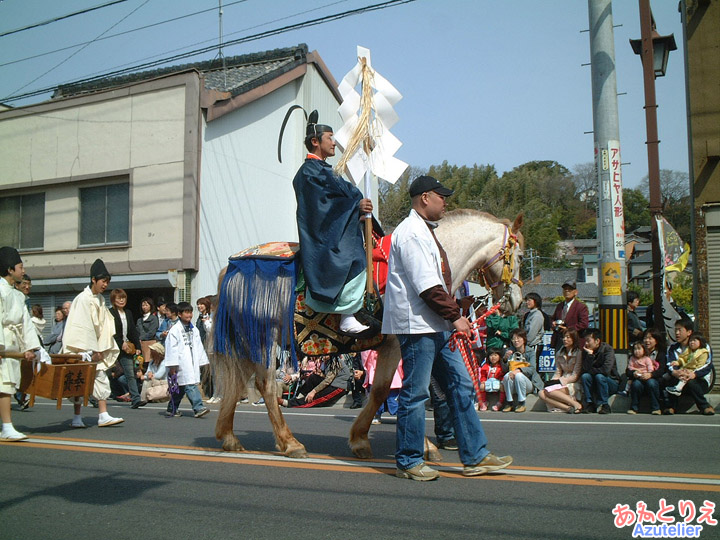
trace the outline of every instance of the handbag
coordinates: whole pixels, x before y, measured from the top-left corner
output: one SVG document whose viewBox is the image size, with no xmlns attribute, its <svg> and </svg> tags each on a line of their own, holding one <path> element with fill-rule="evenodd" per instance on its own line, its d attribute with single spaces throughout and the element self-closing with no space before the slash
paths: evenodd
<svg viewBox="0 0 720 540">
<path fill-rule="evenodd" d="M 158 381 L 158 383 L 149 387 L 146 394 L 147 401 L 163 402 L 169 400 L 169 394 L 168 385 L 167 381 L 163 380 L 162 381 Z"/>
<path fill-rule="evenodd" d="M 498 379 L 494 378 L 488 378 L 485 382 L 485 392 L 498 392 L 500 389 L 500 382 Z"/>
</svg>

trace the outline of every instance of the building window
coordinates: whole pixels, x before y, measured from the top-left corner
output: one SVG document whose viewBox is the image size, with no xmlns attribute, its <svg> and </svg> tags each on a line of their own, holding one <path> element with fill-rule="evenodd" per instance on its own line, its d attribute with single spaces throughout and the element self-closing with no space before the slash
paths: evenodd
<svg viewBox="0 0 720 540">
<path fill-rule="evenodd" d="M 129 183 L 124 183 L 107 185 L 80 189 L 80 246 L 115 245 L 127 244 L 129 240 Z"/>
<path fill-rule="evenodd" d="M 43 249 L 44 243 L 45 193 L 0 198 L 0 245 L 12 246 L 22 250 Z"/>
</svg>

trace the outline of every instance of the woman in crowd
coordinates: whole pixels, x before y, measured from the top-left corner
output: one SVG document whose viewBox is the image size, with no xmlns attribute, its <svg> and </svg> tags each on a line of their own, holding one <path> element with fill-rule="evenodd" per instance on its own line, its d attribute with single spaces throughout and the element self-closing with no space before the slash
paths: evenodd
<svg viewBox="0 0 720 540">
<path fill-rule="evenodd" d="M 571 414 L 581 412 L 582 406 L 580 402 L 575 399 L 574 383 L 579 379 L 582 365 L 582 351 L 578 334 L 575 330 L 566 330 L 562 333 L 562 346 L 555 354 L 556 371 L 546 387 L 539 392 L 539 397 L 546 402 L 549 408 L 556 408 Z"/>
<path fill-rule="evenodd" d="M 514 329 L 511 335 L 511 342 L 513 346 L 513 353 L 503 361 L 503 368 L 507 372 L 503 379 L 507 403 L 501 411 L 506 412 L 514 411 L 520 413 L 526 412 L 525 400 L 527 393 L 541 390 L 543 386 L 542 381 L 535 368 L 530 362 L 530 354 L 527 350 L 527 335 L 524 329 Z"/>
<path fill-rule="evenodd" d="M 198 316 L 195 325 L 198 329 L 202 342 L 209 357 L 212 353 L 212 349 L 208 340 L 208 336 L 212 328 L 212 304 L 210 298 L 206 296 L 197 300 L 196 306 L 198 310 Z M 212 404 L 216 404 L 222 401 L 219 385 L 217 385 L 213 366 L 209 364 L 201 367 L 201 372 L 202 390 L 207 398 L 205 401 Z M 265 401 L 259 401 L 252 404 L 262 405 Z"/>
<path fill-rule="evenodd" d="M 159 327 L 159 319 L 155 312 L 155 308 L 153 300 L 148 297 L 144 297 L 141 302 L 142 316 L 136 320 L 136 327 L 141 345 L 142 354 L 144 361 L 149 361 L 150 357 L 150 346 L 156 342 L 155 335 Z"/>
<path fill-rule="evenodd" d="M 51 329 L 51 334 L 45 342 L 44 345 L 49 347 L 48 352 L 52 354 L 55 354 L 60 352 L 62 345 L 62 337 L 65 321 L 64 312 L 62 306 L 56 306 L 55 311 L 54 320 Z"/>
<path fill-rule="evenodd" d="M 132 323 L 133 319 L 132 312 L 126 308 L 127 300 L 127 293 L 122 289 L 114 289 L 109 296 L 113 307 L 109 310 L 115 321 L 115 337 L 120 353 L 117 361 L 126 376 L 132 404 L 135 409 L 144 405 L 141 401 L 135 375 L 134 354 L 141 346 L 136 326 Z"/>
<path fill-rule="evenodd" d="M 31 320 L 34 326 L 39 339 L 42 344 L 42 334 L 47 323 L 45 319 L 44 319 L 42 306 L 40 304 L 36 304 L 31 307 L 31 313 L 32 315 Z"/>
<path fill-rule="evenodd" d="M 285 407 L 298 407 L 331 406 L 347 393 L 348 384 L 352 377 L 352 360 L 346 355 L 333 355 L 328 358 L 323 371 L 317 365 L 313 373 L 307 377 L 293 398 L 288 400 L 278 397 L 278 403 Z"/>
<path fill-rule="evenodd" d="M 643 336 L 643 344 L 647 355 L 653 362 L 654 370 L 650 373 L 641 373 L 631 369 L 629 364 L 626 374 L 630 383 L 631 411 L 637 412 L 639 407 L 639 401 L 643 393 L 647 392 L 650 397 L 652 414 L 657 415 L 661 415 L 660 400 L 660 384 L 667 369 L 663 334 L 654 329 L 647 329 Z"/>
<path fill-rule="evenodd" d="M 536 293 L 532 292 L 527 294 L 526 299 L 526 304 L 529 311 L 525 315 L 523 326 L 527 334 L 527 347 L 531 357 L 530 364 L 538 368 L 537 360 L 540 356 L 543 349 L 543 338 L 545 322 L 545 318 L 541 310 L 542 306 L 542 298 Z"/>
<path fill-rule="evenodd" d="M 142 371 L 138 371 L 137 376 L 142 382 L 141 401 L 146 403 L 152 401 L 161 402 L 169 400 L 167 376 L 167 371 L 164 363 L 165 349 L 162 344 L 155 342 L 149 346 L 150 355 L 147 366 L 147 370 L 143 375 Z"/>
<path fill-rule="evenodd" d="M 208 297 L 204 297 L 197 300 L 198 317 L 195 324 L 200 334 L 201 340 L 207 349 L 206 339 L 208 334 L 212 327 L 211 308 L 211 303 Z"/>
</svg>

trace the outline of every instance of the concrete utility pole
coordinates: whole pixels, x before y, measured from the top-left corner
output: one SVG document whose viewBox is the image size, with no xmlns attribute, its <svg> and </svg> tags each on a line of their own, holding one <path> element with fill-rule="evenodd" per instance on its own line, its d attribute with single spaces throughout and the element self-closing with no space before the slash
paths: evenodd
<svg viewBox="0 0 720 540">
<path fill-rule="evenodd" d="M 598 237 L 600 245 L 598 296 L 600 317 L 600 327 L 603 337 L 617 352 L 628 348 L 627 335 L 626 304 L 623 298 L 627 282 L 625 259 L 624 216 L 622 196 L 622 181 L 616 81 L 612 8 L 612 0 L 588 0 L 592 83 L 593 116 L 596 172 L 598 177 L 599 210 Z"/>
</svg>

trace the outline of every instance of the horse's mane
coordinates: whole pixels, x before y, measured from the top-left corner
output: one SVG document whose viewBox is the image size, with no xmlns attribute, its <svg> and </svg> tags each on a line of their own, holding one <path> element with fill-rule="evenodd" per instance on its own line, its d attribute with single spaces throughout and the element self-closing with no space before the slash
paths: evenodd
<svg viewBox="0 0 720 540">
<path fill-rule="evenodd" d="M 443 219 L 449 222 L 455 221 L 467 217 L 477 217 L 489 221 L 503 224 L 509 227 L 512 226 L 512 222 L 505 218 L 499 218 L 489 213 L 473 209 L 468 209 L 463 208 L 459 209 L 456 209 L 446 213 Z"/>
</svg>

